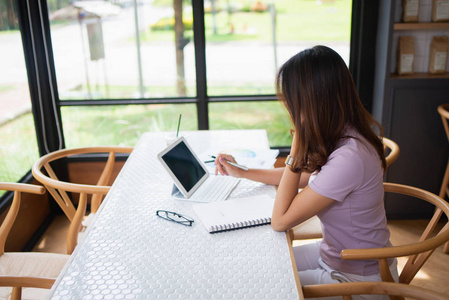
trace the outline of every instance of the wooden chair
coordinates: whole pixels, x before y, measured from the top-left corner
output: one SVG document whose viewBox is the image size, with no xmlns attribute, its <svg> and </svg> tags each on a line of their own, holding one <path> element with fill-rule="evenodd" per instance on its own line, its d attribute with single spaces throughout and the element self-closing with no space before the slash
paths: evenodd
<svg viewBox="0 0 449 300">
<path fill-rule="evenodd" d="M 70 256 L 63 254 L 59 254 L 36 252 L 5 252 L 5 245 L 7 237 L 12 227 L 18 213 L 20 206 L 22 193 L 45 194 L 45 188 L 41 186 L 17 183 L 4 183 L 0 182 L 0 190 L 9 191 L 14 191 L 14 196 L 11 206 L 3 222 L 0 227 L 0 299 L 21 299 L 23 290 L 24 297 L 28 299 L 45 299 L 49 291 L 41 289 L 50 289 Z"/>
<path fill-rule="evenodd" d="M 435 292 L 431 290 L 405 284 L 385 282 L 351 282 L 349 283 L 327 284 L 303 286 L 302 290 L 305 298 L 331 297 L 332 296 L 343 296 L 343 300 L 351 300 L 353 295 L 365 295 L 369 294 L 374 295 L 385 295 L 403 297 L 407 297 L 407 299 L 428 300 L 432 299 L 435 300 L 449 300 L 448 296 Z"/>
<path fill-rule="evenodd" d="M 409 257 L 399 275 L 399 283 L 409 284 L 436 248 L 449 241 L 449 222 L 437 233 L 434 232 L 437 224 L 443 213 L 449 218 L 449 204 L 437 195 L 421 189 L 405 185 L 384 182 L 384 192 L 388 192 L 405 195 L 426 201 L 436 206 L 435 212 L 419 240 L 413 243 L 389 247 L 366 249 L 346 249 L 341 252 L 342 259 L 347 260 L 369 260 L 373 259 L 378 261 L 382 281 L 387 282 L 394 282 L 389 269 L 387 259 L 401 257 Z M 403 299 L 399 298 L 389 297 L 392 299 Z"/>
<path fill-rule="evenodd" d="M 443 104 L 439 106 L 438 106 L 437 110 L 441 117 L 442 121 L 448 140 L 449 140 L 449 126 L 448 122 L 449 118 L 449 103 L 445 104 Z M 446 169 L 441 186 L 439 196 L 444 199 L 449 196 L 449 161 L 448 161 Z M 444 253 L 449 253 L 449 243 L 446 243 L 444 249 Z"/>
<path fill-rule="evenodd" d="M 291 233 L 293 234 L 293 239 L 296 240 L 317 239 L 322 238 L 322 234 L 321 223 L 317 216 L 313 216 L 313 217 L 291 229 Z M 389 139 L 384 137 L 383 142 L 386 155 L 386 162 L 387 168 L 398 158 L 400 153 L 400 149 L 398 145 L 393 141 Z"/>
<path fill-rule="evenodd" d="M 79 234 L 85 231 L 99 207 L 104 196 L 109 192 L 110 188 L 109 183 L 115 162 L 116 153 L 132 153 L 133 147 L 103 146 L 105 147 L 91 147 L 68 149 L 59 150 L 48 154 L 42 157 L 33 165 L 32 172 L 35 178 L 44 185 L 59 205 L 71 223 L 69 228 L 67 242 L 67 253 L 71 254 L 77 245 Z M 98 154 L 103 153 L 108 154 L 108 158 L 100 177 L 95 185 L 83 184 L 60 181 L 49 163 L 62 159 L 84 154 Z M 68 193 L 79 194 L 79 201 L 76 207 Z M 88 195 L 92 195 L 90 215 L 86 216 L 86 212 L 88 199 Z M 48 175 L 44 174 L 43 168 Z"/>
<path fill-rule="evenodd" d="M 449 241 L 449 222 L 439 232 L 435 234 L 435 228 L 443 213 L 449 218 L 449 204 L 440 197 L 425 190 L 410 186 L 384 182 L 384 188 L 385 192 L 400 194 L 409 196 L 420 199 L 435 205 L 436 209 L 434 214 L 420 238 L 417 242 L 409 244 L 382 248 L 364 249 L 346 249 L 341 252 L 341 256 L 344 260 L 377 259 L 379 263 L 380 272 L 383 281 L 393 281 L 387 262 L 387 258 L 405 257 L 409 257 L 406 262 L 399 276 L 399 282 L 409 284 L 417 273 L 433 252 L 438 247 Z"/>
</svg>

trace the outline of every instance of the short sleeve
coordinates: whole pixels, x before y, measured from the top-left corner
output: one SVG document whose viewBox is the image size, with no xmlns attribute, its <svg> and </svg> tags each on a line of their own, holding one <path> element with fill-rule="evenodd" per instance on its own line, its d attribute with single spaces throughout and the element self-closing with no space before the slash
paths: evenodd
<svg viewBox="0 0 449 300">
<path fill-rule="evenodd" d="M 315 177 L 313 181 L 309 183 L 309 187 L 316 192 L 321 195 L 335 200 L 341 202 L 354 190 L 361 185 L 363 181 L 364 171 L 363 161 L 358 154 L 349 147 L 345 147 L 343 146 L 332 153 L 326 163 Z"/>
</svg>

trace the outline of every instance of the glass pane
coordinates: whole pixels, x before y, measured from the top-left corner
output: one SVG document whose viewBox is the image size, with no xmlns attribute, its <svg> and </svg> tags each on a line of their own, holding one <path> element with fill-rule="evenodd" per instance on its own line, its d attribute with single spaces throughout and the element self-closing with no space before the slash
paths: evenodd
<svg viewBox="0 0 449 300">
<path fill-rule="evenodd" d="M 163 105 L 139 105 L 117 106 L 62 107 L 61 111 L 62 115 L 64 135 L 67 148 L 90 146 L 111 145 L 134 146 L 143 133 L 149 131 L 171 131 L 176 132 L 180 113 L 182 115 L 180 131 L 197 130 L 197 119 L 196 106 L 193 104 L 167 104 Z"/>
<path fill-rule="evenodd" d="M 209 104 L 209 108 L 210 128 L 215 130 L 228 129 L 266 129 L 270 147 L 283 146 L 290 146 L 292 139 L 289 131 L 292 127 L 287 111 L 280 102 L 274 101 L 269 102 L 237 102 L 215 103 Z"/>
<path fill-rule="evenodd" d="M 268 1 L 222 0 L 205 0 L 206 47 L 208 94 L 212 96 L 229 95 L 240 95 L 275 94 L 274 82 L 276 71 L 288 58 L 302 50 L 318 44 L 324 44 L 339 52 L 345 61 L 349 62 L 351 14 L 352 0 L 284 0 Z"/>
<path fill-rule="evenodd" d="M 13 1 L 0 0 L 0 111 L 0 135 L 1 139 L 0 148 L 0 181 L 15 182 L 21 179 L 30 169 L 39 156 L 33 118 L 31 114 L 31 104 L 21 38 L 17 19 L 17 15 Z"/>
<path fill-rule="evenodd" d="M 131 1 L 81 1 L 60 5 L 65 1 L 58 1 L 59 7 L 50 4 L 51 33 L 59 96 L 63 100 L 75 99 L 146 98 L 196 96 L 196 84 L 192 23 L 191 1 L 175 0 Z M 175 26 L 175 17 L 180 20 Z M 133 6 L 138 3 L 137 9 Z"/>
</svg>

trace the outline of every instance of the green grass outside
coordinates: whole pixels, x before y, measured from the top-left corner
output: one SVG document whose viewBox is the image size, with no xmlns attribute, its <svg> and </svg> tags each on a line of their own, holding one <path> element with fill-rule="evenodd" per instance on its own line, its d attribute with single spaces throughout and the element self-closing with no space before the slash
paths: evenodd
<svg viewBox="0 0 449 300">
<path fill-rule="evenodd" d="M 270 102 L 237 102 L 211 103 L 209 106 L 209 115 L 210 129 L 214 130 L 231 129 L 265 129 L 267 132 L 269 143 L 271 147 L 287 146 L 291 146 L 291 137 L 289 131 L 292 125 L 285 109 L 280 103 L 276 101 Z"/>
<path fill-rule="evenodd" d="M 182 112 L 182 130 L 197 130 L 196 119 L 196 107 L 192 104 L 179 104 L 177 105 L 144 105 L 110 106 L 68 107 L 62 107 L 62 114 L 64 133 L 67 148 L 84 146 L 101 145 L 115 145 L 134 146 L 143 133 L 149 131 L 175 131 L 177 126 L 178 117 Z"/>
<path fill-rule="evenodd" d="M 30 112 L 0 126 L 0 135 L 1 139 L 0 148 L 0 181 L 13 182 L 17 181 L 21 178 L 30 170 L 33 163 L 38 159 L 39 155 L 33 118 Z"/>
<path fill-rule="evenodd" d="M 97 145 L 119 145 L 134 146 L 143 132 L 175 131 L 179 114 L 182 114 L 181 131 L 197 130 L 197 119 L 196 106 L 192 104 L 161 104 L 157 105 L 102 106 L 82 107 L 63 107 L 62 111 L 63 127 L 67 148 Z M 285 110 L 279 103 L 275 102 L 260 102 L 210 103 L 209 110 L 210 129 L 214 130 L 237 129 L 266 129 L 268 134 L 270 146 L 287 146 L 292 142 L 288 131 L 291 126 Z"/>
<path fill-rule="evenodd" d="M 336 0 L 332 2 L 325 2 L 321 5 L 317 5 L 316 0 L 279 0 L 274 2 L 276 10 L 276 21 L 277 27 L 276 36 L 278 42 L 301 41 L 350 41 L 350 36 L 351 10 L 352 0 Z M 269 11 L 261 12 L 234 12 L 230 14 L 224 9 L 214 15 L 217 26 L 217 34 L 213 34 L 213 16 L 210 12 L 205 14 L 206 36 L 206 42 L 252 41 L 261 41 L 268 42 L 272 40 L 272 26 L 271 15 Z M 166 41 L 173 41 L 174 32 L 172 30 L 162 31 L 150 31 L 149 29 L 141 34 L 141 42 Z M 185 36 L 192 39 L 193 33 L 191 30 L 185 32 Z M 233 34 L 230 33 L 230 24 L 232 23 L 235 30 Z M 186 19 L 191 18 L 191 15 L 184 14 Z M 247 28 L 246 32 L 242 29 Z"/>
<path fill-rule="evenodd" d="M 16 88 L 12 85 L 0 85 L 0 92 L 3 92 L 15 89 Z"/>
</svg>

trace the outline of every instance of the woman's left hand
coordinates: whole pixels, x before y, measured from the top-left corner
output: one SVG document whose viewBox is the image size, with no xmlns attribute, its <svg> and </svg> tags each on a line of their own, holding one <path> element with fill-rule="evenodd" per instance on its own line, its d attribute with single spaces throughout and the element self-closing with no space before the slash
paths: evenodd
<svg viewBox="0 0 449 300">
<path fill-rule="evenodd" d="M 292 132 L 292 142 L 290 154 L 291 155 L 295 157 L 298 155 L 299 149 L 299 136 L 295 133 L 297 132 Z"/>
</svg>

